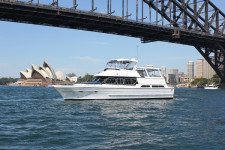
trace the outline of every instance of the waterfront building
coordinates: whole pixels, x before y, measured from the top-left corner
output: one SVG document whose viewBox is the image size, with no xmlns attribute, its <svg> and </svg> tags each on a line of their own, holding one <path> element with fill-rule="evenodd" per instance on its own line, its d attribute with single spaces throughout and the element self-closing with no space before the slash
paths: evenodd
<svg viewBox="0 0 225 150">
<path fill-rule="evenodd" d="M 205 59 L 203 62 L 203 78 L 211 79 L 216 73 L 215 72 L 213 69 Z M 213 60 L 211 61 L 214 62 Z M 212 59 L 214 58 L 210 58 Z"/>
<path fill-rule="evenodd" d="M 203 78 L 203 64 L 204 60 L 202 59 L 198 59 L 196 62 L 196 78 Z"/>
<path fill-rule="evenodd" d="M 196 78 L 205 78 L 210 79 L 216 74 L 214 70 L 213 69 L 205 59 L 200 59 L 196 61 Z M 212 60 L 212 62 L 214 62 L 213 60 L 215 59 L 211 58 Z"/>
<path fill-rule="evenodd" d="M 170 69 L 169 72 L 169 74 L 174 74 L 175 76 L 175 80 L 174 84 L 178 84 L 179 82 L 179 80 L 178 69 Z"/>
<path fill-rule="evenodd" d="M 64 78 L 64 76 L 63 72 L 60 71 L 56 72 L 53 69 L 45 60 L 42 65 L 38 67 L 32 64 L 31 67 L 31 69 L 26 69 L 26 71 L 21 71 L 20 74 L 21 77 L 20 78 L 17 82 L 18 85 L 23 86 L 46 86 L 54 84 L 71 84 L 75 83 L 76 79 L 74 78 Z"/>
<path fill-rule="evenodd" d="M 23 70 L 22 72 L 21 70 L 20 75 L 22 79 L 26 79 L 31 78 L 32 70 L 31 70 L 27 68 L 25 73 Z"/>
<path fill-rule="evenodd" d="M 62 81 L 65 80 L 64 73 L 62 71 L 58 71 L 54 74 L 56 74 L 57 79 Z"/>
<path fill-rule="evenodd" d="M 181 84 L 185 83 L 185 78 L 188 76 L 183 73 L 185 72 L 179 72 L 178 75 L 179 79 L 179 83 L 183 83 Z"/>
<path fill-rule="evenodd" d="M 188 81 L 191 82 L 194 80 L 194 62 L 192 61 L 188 61 L 187 66 L 187 73 Z"/>
<path fill-rule="evenodd" d="M 72 82 L 77 82 L 78 78 L 77 76 L 69 77 L 67 75 L 66 80 Z"/>
</svg>

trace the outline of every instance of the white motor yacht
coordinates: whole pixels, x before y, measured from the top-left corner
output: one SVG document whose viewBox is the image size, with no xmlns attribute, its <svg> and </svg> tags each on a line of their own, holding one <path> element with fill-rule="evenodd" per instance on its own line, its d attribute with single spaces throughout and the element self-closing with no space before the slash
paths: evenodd
<svg viewBox="0 0 225 150">
<path fill-rule="evenodd" d="M 62 96 L 66 100 L 131 100 L 152 99 L 173 99 L 174 95 L 174 88 L 167 85 L 164 78 L 161 73 L 161 68 L 155 68 L 149 65 L 145 67 L 137 67 L 138 60 L 134 59 L 113 59 L 108 62 L 103 72 L 101 72 L 95 76 L 95 80 L 90 83 L 77 83 L 73 85 L 52 85 Z"/>
<path fill-rule="evenodd" d="M 217 86 L 213 83 L 209 85 L 204 87 L 204 89 L 218 89 L 218 86 Z"/>
</svg>

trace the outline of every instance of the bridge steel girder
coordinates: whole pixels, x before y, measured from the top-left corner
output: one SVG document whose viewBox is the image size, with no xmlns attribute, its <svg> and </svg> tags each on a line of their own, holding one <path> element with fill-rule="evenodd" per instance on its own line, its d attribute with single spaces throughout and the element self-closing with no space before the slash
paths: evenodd
<svg viewBox="0 0 225 150">
<path fill-rule="evenodd" d="M 155 11 L 161 15 L 169 22 L 173 22 L 173 26 L 177 28 L 177 30 L 184 28 L 188 29 L 186 30 L 191 30 L 193 25 L 195 24 L 195 29 L 200 28 L 202 33 L 210 33 L 210 28 L 213 30 L 215 35 L 221 35 L 224 37 L 223 33 L 225 29 L 225 20 L 223 24 L 223 26 L 221 30 L 219 28 L 219 15 L 223 16 L 225 19 L 225 14 L 220 10 L 209 0 L 203 0 L 203 4 L 200 6 L 198 10 L 197 9 L 197 4 L 200 0 L 194 0 L 192 4 L 194 5 L 194 10 L 189 4 L 190 0 L 169 0 L 167 1 L 172 2 L 173 6 L 173 21 L 165 12 L 167 8 L 163 9 L 164 8 L 157 8 L 156 3 L 155 5 L 155 0 L 144 0 L 145 3 L 152 7 Z M 221 42 L 213 42 L 209 44 L 207 44 L 193 43 L 193 45 L 198 51 L 205 59 L 210 65 L 221 79 L 221 82 L 225 84 L 225 43 Z M 184 26 L 182 27 L 177 23 L 183 13 L 184 17 L 182 19 L 182 21 Z M 214 13 L 210 16 L 209 15 L 209 6 L 213 8 L 214 9 Z M 191 19 L 191 23 L 187 27 L 187 16 Z M 205 11 L 205 17 L 202 17 L 201 14 L 204 9 Z M 180 13 L 176 14 L 176 11 L 178 7 L 180 11 Z M 216 21 L 216 26 L 213 26 L 213 23 L 215 19 Z M 181 36 L 177 40 L 182 39 L 182 34 L 178 35 Z M 211 58 L 210 54 L 214 54 L 213 59 Z"/>
<path fill-rule="evenodd" d="M 199 46 L 201 45 L 196 45 L 194 46 L 198 51 L 205 59 L 214 70 L 219 77 L 220 77 L 221 81 L 221 83 L 225 84 L 225 53 L 225 47 L 218 43 L 216 43 L 215 45 L 214 43 L 214 48 L 205 47 Z M 214 54 L 213 56 L 209 56 L 212 54 Z"/>
<path fill-rule="evenodd" d="M 195 14 L 195 9 L 193 10 L 191 6 L 189 4 L 190 0 L 187 0 L 185 4 L 185 0 L 167 0 L 170 2 L 174 5 L 175 5 L 173 9 L 175 9 L 173 11 L 177 19 L 175 21 L 164 12 L 168 9 L 168 4 L 162 4 L 166 7 L 164 9 L 162 8 L 158 8 L 155 3 L 157 1 L 155 0 L 143 0 L 144 2 L 152 8 L 169 22 L 172 22 L 174 27 L 179 27 L 178 23 L 177 23 L 182 13 L 185 17 L 183 18 L 182 22 L 185 22 L 187 15 L 191 21 L 188 28 L 190 31 L 192 28 L 193 24 L 196 24 L 202 31 L 203 32 L 210 32 L 210 29 L 208 28 L 212 28 L 213 29 L 215 34 L 219 34 L 220 33 L 215 31 L 220 31 L 221 35 L 225 35 L 223 33 L 225 29 L 225 21 L 223 24 L 223 29 L 220 30 L 218 24 L 216 27 L 211 24 L 213 23 L 209 23 L 214 21 L 214 17 L 212 20 L 210 15 L 208 15 L 209 10 L 210 11 L 209 7 L 210 8 L 212 7 L 218 15 L 219 16 L 220 15 L 225 18 L 225 14 L 220 10 L 209 0 L 203 0 L 204 1 L 204 2 L 197 11 Z M 200 15 L 205 7 L 205 18 Z M 176 15 L 176 8 L 179 8 L 180 12 L 180 14 L 178 15 Z M 202 0 L 196 0 L 193 4 L 197 6 L 197 3 Z M 203 22 L 204 24 L 200 23 Z M 162 1 L 161 1 L 161 2 L 165 3 Z M 218 17 L 218 19 L 217 22 L 219 19 Z"/>
</svg>

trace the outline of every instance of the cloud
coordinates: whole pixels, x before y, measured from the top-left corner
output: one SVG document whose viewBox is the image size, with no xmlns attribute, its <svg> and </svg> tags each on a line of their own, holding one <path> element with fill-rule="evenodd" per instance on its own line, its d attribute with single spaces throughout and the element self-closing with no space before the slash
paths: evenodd
<svg viewBox="0 0 225 150">
<path fill-rule="evenodd" d="M 93 43 L 94 44 L 103 46 L 102 45 L 104 46 L 109 45 L 111 44 L 107 42 L 100 42 L 96 41 L 91 43 Z"/>
<path fill-rule="evenodd" d="M 95 58 L 88 56 L 79 56 L 75 57 L 72 58 L 85 61 L 94 62 L 102 62 L 103 60 L 96 58 Z"/>
</svg>

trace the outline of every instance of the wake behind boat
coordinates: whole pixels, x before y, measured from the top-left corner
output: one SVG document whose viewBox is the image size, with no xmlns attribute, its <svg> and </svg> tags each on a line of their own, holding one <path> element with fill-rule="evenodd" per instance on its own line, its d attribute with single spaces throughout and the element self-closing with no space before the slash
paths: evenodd
<svg viewBox="0 0 225 150">
<path fill-rule="evenodd" d="M 96 75 L 94 82 L 88 83 L 83 83 L 71 85 L 52 85 L 62 96 L 66 100 L 133 100 L 138 99 L 136 100 L 145 99 L 172 99 L 174 96 L 174 88 L 167 85 L 164 78 L 161 73 L 161 70 L 152 66 L 142 67 L 137 67 L 138 61 L 134 59 L 128 60 L 130 59 L 115 59 L 109 61 L 106 66 L 103 72 Z"/>
</svg>

